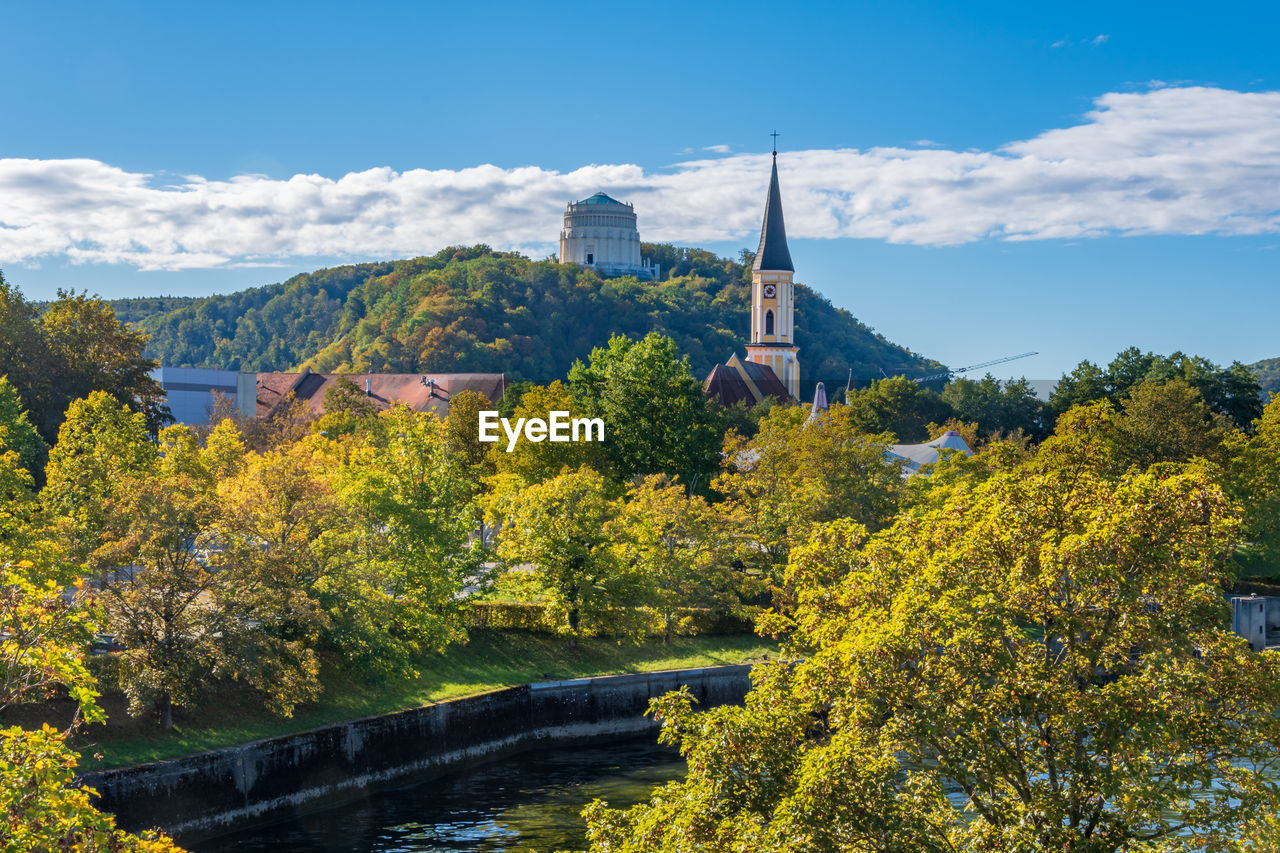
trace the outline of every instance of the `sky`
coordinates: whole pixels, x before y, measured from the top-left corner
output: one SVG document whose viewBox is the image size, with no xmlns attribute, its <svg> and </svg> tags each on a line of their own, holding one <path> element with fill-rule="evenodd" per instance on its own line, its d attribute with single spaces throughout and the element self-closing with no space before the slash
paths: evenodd
<svg viewBox="0 0 1280 853">
<path fill-rule="evenodd" d="M 1085 358 L 1104 363 L 1123 347 L 1197 353 L 1222 363 L 1280 357 L 1280 50 L 1280 6 L 1274 3 L 1160 4 L 894 3 L 260 3 L 7 4 L 0 75 L 0 270 L 32 300 L 66 287 L 108 297 L 229 292 L 339 263 L 432 254 L 444 246 L 482 242 L 542 258 L 554 251 L 565 203 L 602 190 L 636 205 L 642 239 L 706 248 L 728 256 L 756 246 L 768 175 L 770 132 L 778 130 L 780 180 L 796 277 L 895 342 L 956 368 L 1034 349 L 1038 354 L 993 372 L 1053 379 Z"/>
</svg>

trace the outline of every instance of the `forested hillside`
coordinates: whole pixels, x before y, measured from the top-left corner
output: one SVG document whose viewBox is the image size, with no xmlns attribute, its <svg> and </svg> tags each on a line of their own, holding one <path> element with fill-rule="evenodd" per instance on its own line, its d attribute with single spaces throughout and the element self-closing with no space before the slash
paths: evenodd
<svg viewBox="0 0 1280 853">
<path fill-rule="evenodd" d="M 1254 371 L 1257 376 L 1263 392 L 1280 394 L 1280 358 L 1273 358 L 1259 361 L 1249 365 L 1250 369 Z"/>
<path fill-rule="evenodd" d="M 670 277 L 657 283 L 630 278 L 602 279 L 593 272 L 478 247 L 447 249 L 433 256 L 395 262 L 353 265 L 297 276 L 283 283 L 192 302 L 145 316 L 143 299 L 128 302 L 129 317 L 152 336 L 147 353 L 167 365 L 252 370 L 284 370 L 305 365 L 322 372 L 505 372 L 514 379 L 545 381 L 565 376 L 571 364 L 619 333 L 638 338 L 655 329 L 671 336 L 699 376 L 743 347 L 749 330 L 749 253 L 735 262 L 698 250 L 649 245 L 644 252 L 660 261 Z M 796 336 L 805 379 L 843 384 L 851 367 L 856 380 L 898 374 L 918 375 L 935 365 L 873 333 L 851 315 L 804 286 L 796 286 Z"/>
</svg>

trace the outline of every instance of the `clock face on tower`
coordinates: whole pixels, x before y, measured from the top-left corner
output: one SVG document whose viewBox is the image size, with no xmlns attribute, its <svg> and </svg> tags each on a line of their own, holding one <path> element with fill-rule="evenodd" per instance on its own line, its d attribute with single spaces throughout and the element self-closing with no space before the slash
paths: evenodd
<svg viewBox="0 0 1280 853">
<path fill-rule="evenodd" d="M 771 284 L 765 284 L 763 288 L 763 293 L 764 297 L 769 298 L 774 298 L 776 291 L 775 285 Z"/>
</svg>

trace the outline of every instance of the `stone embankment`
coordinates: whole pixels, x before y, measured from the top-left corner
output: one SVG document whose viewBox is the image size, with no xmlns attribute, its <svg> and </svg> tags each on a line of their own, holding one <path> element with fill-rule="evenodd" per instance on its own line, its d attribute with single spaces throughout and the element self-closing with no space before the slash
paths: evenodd
<svg viewBox="0 0 1280 853">
<path fill-rule="evenodd" d="M 703 707 L 741 702 L 750 687 L 749 664 L 530 684 L 400 712 L 332 725 L 299 734 L 268 739 L 179 758 L 85 775 L 81 781 L 99 792 L 99 807 L 116 815 L 119 827 L 134 831 L 157 826 L 188 842 L 365 796 L 377 786 L 412 776 L 420 780 L 475 762 L 547 743 L 582 743 L 654 730 L 656 723 L 644 715 L 650 699 L 687 684 Z"/>
</svg>

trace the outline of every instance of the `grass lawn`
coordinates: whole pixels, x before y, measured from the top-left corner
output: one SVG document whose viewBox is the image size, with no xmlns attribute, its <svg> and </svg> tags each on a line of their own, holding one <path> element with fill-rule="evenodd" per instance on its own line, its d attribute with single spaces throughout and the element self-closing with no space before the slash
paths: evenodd
<svg viewBox="0 0 1280 853">
<path fill-rule="evenodd" d="M 162 735 L 152 717 L 130 718 L 122 696 L 107 694 L 102 703 L 110 718 L 107 726 L 90 726 L 74 743 L 81 753 L 81 772 L 173 757 L 259 739 L 303 731 L 332 723 L 417 707 L 435 702 L 529 682 L 755 662 L 778 656 L 777 645 L 751 634 L 676 638 L 666 647 L 658 639 L 639 644 L 602 638 L 581 640 L 576 648 L 569 648 L 562 638 L 528 633 L 473 630 L 469 642 L 420 661 L 418 678 L 366 682 L 345 674 L 331 675 L 319 702 L 298 708 L 292 718 L 275 717 L 254 706 L 244 696 L 228 691 L 198 708 L 175 712 L 175 730 Z"/>
</svg>

